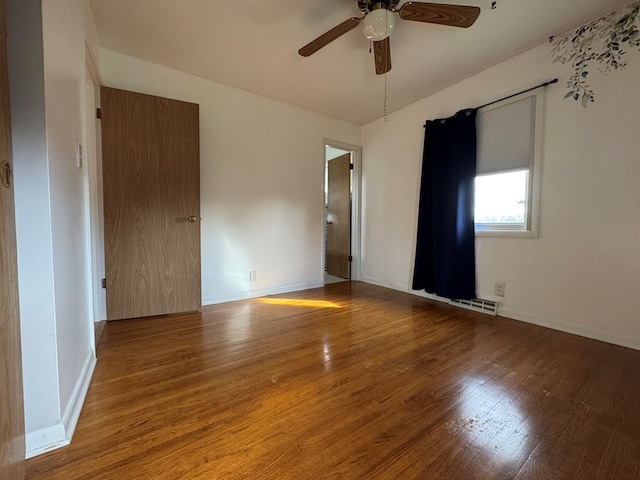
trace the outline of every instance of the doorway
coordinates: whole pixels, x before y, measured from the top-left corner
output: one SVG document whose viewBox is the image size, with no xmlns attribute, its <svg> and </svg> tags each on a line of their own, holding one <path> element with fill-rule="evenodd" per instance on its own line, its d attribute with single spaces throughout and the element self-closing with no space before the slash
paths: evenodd
<svg viewBox="0 0 640 480">
<path fill-rule="evenodd" d="M 355 146 L 326 140 L 325 145 L 324 233 L 324 263 L 323 280 L 325 284 L 356 280 L 359 276 L 358 220 L 359 216 L 358 205 L 359 168 L 360 148 Z"/>
</svg>

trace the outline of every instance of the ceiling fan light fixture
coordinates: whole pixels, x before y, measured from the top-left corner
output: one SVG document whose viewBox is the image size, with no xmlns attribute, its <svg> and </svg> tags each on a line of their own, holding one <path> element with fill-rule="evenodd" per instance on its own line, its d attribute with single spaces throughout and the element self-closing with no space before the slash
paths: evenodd
<svg viewBox="0 0 640 480">
<path fill-rule="evenodd" d="M 395 17 L 393 13 L 384 8 L 378 8 L 368 13 L 362 21 L 363 32 L 366 38 L 371 41 L 379 41 L 383 40 L 389 36 L 393 30 L 395 23 Z"/>
</svg>

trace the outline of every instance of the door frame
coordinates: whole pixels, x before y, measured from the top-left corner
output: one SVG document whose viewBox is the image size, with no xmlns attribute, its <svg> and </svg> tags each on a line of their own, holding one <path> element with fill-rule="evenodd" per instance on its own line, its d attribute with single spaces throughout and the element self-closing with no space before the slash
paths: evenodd
<svg viewBox="0 0 640 480">
<path fill-rule="evenodd" d="M 352 172 L 352 190 L 351 213 L 351 255 L 353 259 L 350 268 L 350 280 L 355 281 L 359 281 L 361 277 L 361 253 L 360 249 L 361 229 L 361 195 L 362 147 L 344 142 L 333 140 L 328 138 L 324 138 L 322 147 L 324 162 L 324 168 L 327 169 L 326 148 L 327 146 L 342 150 L 351 153 L 351 160 L 354 166 Z M 326 222 L 325 207 L 325 193 L 327 188 L 325 175 L 323 175 L 323 190 L 322 219 L 323 223 L 322 234 L 323 238 L 321 254 L 322 258 L 322 270 L 321 274 L 324 282 L 324 274 L 326 266 L 325 250 L 326 248 L 326 231 L 324 223 Z"/>
<path fill-rule="evenodd" d="M 2 305 L 2 317 L 0 321 L 0 344 L 2 360 L 0 364 L 0 381 L 3 387 L 0 410 L 3 416 L 0 420 L 0 476 L 13 480 L 24 479 L 25 441 L 24 394 L 21 344 L 21 328 L 18 281 L 17 246 L 17 232 L 15 220 L 15 179 L 12 173 L 15 164 L 13 156 L 11 110 L 11 99 L 9 89 L 9 53 L 7 33 L 8 21 L 6 0 L 0 0 L 0 74 L 0 109 L 3 144 L 0 148 L 0 164 L 7 163 L 2 166 L 3 181 L 0 185 L 1 194 L 0 211 L 3 215 L 0 221 L 0 227 L 3 244 L 0 245 L 3 266 L 0 276 L 3 286 L 0 293 Z"/>
<path fill-rule="evenodd" d="M 106 320 L 106 291 L 102 286 L 102 280 L 105 276 L 103 224 L 104 220 L 102 194 L 102 179 L 101 138 L 100 123 L 97 117 L 97 110 L 100 105 L 100 83 L 99 74 L 89 50 L 85 46 L 85 96 L 86 106 L 85 110 L 86 146 L 85 160 L 87 173 L 86 178 L 88 194 L 88 204 L 89 220 L 88 218 L 91 257 L 90 266 L 91 270 L 90 275 L 91 279 L 93 322 L 90 330 L 94 331 L 94 323 Z M 89 95 L 89 86 L 93 86 L 93 96 Z M 97 348 L 97 341 L 94 337 L 94 348 Z"/>
</svg>

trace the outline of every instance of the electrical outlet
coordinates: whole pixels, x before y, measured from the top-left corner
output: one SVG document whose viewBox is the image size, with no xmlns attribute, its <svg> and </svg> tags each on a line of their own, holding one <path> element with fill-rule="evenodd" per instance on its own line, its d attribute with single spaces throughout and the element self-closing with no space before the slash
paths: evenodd
<svg viewBox="0 0 640 480">
<path fill-rule="evenodd" d="M 505 282 L 496 282 L 494 291 L 495 295 L 504 297 L 505 295 L 505 290 L 506 286 Z"/>
<path fill-rule="evenodd" d="M 257 271 L 250 271 L 250 282 L 257 282 Z"/>
</svg>

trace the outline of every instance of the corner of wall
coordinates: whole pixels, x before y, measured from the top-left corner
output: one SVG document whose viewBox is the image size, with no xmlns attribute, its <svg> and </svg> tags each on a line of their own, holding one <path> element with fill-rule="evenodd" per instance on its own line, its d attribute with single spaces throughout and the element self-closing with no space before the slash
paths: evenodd
<svg viewBox="0 0 640 480">
<path fill-rule="evenodd" d="M 68 445 L 70 442 L 67 438 L 64 426 L 61 421 L 53 425 L 31 432 L 27 432 L 26 437 L 26 459 L 32 458 L 58 448 Z"/>
<path fill-rule="evenodd" d="M 96 358 L 93 351 L 91 351 L 85 362 L 80 376 L 74 387 L 71 399 L 62 416 L 62 420 L 53 425 L 30 432 L 26 433 L 26 459 L 31 458 L 45 453 L 70 444 L 77 425 L 82 408 L 85 400 L 96 363 Z"/>
</svg>

